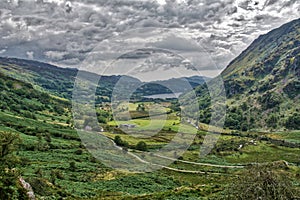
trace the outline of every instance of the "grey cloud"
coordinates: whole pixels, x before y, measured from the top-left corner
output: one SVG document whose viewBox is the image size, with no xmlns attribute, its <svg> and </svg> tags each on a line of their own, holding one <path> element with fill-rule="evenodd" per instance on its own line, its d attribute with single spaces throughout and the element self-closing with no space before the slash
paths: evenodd
<svg viewBox="0 0 300 200">
<path fill-rule="evenodd" d="M 231 14 L 237 13 L 237 9 L 239 9 L 235 6 L 232 6 L 228 7 L 226 13 L 229 15 L 233 15 Z"/>
<path fill-rule="evenodd" d="M 173 35 L 166 38 L 161 41 L 155 43 L 151 43 L 151 45 L 156 46 L 154 47 L 165 49 L 179 51 L 204 51 L 198 45 L 194 44 L 190 41 L 180 37 L 175 37 L 177 36 Z"/>
<path fill-rule="evenodd" d="M 48 23 L 46 22 L 48 21 L 43 18 L 31 16 L 25 16 L 23 19 L 25 22 L 27 26 L 42 26 L 46 23 Z"/>
<path fill-rule="evenodd" d="M 196 52 L 200 51 L 194 43 L 198 43 L 208 49 L 218 64 L 225 67 L 232 57 L 237 55 L 258 35 L 300 16 L 294 9 L 300 8 L 300 2 L 296 0 L 265 0 L 261 1 L 247 0 L 190 0 L 179 3 L 175 0 L 168 0 L 165 5 L 160 5 L 154 0 L 145 1 L 131 0 L 75 0 L 47 3 L 42 0 L 26 0 L 9 3 L 5 1 L 0 1 L 0 49 L 6 50 L 1 55 L 27 58 L 27 52 L 34 52 L 34 59 L 50 62 L 65 66 L 78 65 L 100 42 L 113 36 L 131 30 L 150 27 L 157 28 L 180 29 L 186 33 L 185 38 L 179 37 L 168 38 L 156 43 L 156 48 L 164 48 L 176 51 Z"/>
<path fill-rule="evenodd" d="M 54 61 L 61 60 L 63 59 L 66 54 L 66 52 L 54 51 L 48 51 L 44 53 L 45 55 L 46 56 L 50 59 Z"/>
<path fill-rule="evenodd" d="M 267 0 L 266 5 L 267 6 L 272 6 L 270 5 L 274 4 L 280 0 Z"/>
<path fill-rule="evenodd" d="M 257 21 L 261 21 L 274 20 L 278 19 L 278 17 L 269 15 L 270 14 L 263 14 L 255 16 L 255 20 Z"/>
</svg>

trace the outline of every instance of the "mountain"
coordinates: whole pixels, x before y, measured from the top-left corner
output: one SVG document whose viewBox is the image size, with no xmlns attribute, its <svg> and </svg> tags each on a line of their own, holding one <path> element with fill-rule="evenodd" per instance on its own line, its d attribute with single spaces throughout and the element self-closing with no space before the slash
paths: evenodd
<svg viewBox="0 0 300 200">
<path fill-rule="evenodd" d="M 171 88 L 174 88 L 174 92 L 178 93 L 183 92 L 187 92 L 189 89 L 194 88 L 205 83 L 205 81 L 209 80 L 209 78 L 200 76 L 194 76 L 190 77 L 174 78 L 168 80 L 160 81 L 155 81 L 151 83 L 158 84 L 159 84 L 167 86 Z M 187 83 L 190 88 L 187 88 Z M 175 86 L 177 87 L 174 87 Z"/>
<path fill-rule="evenodd" d="M 41 62 L 36 61 L 13 58 L 0 58 L 0 72 L 8 75 L 16 79 L 21 80 L 25 82 L 31 83 L 38 88 L 56 95 L 67 99 L 71 99 L 74 85 L 75 79 L 78 73 L 78 69 L 70 68 L 61 68 L 56 66 Z M 106 99 L 111 96 L 112 89 L 122 76 L 100 76 L 96 74 L 88 72 L 81 72 L 81 78 L 88 80 L 95 80 L 99 79 L 101 83 L 98 84 L 97 92 L 97 96 L 101 99 Z M 130 77 L 125 77 L 129 85 L 137 82 L 140 83 L 140 80 Z"/>
<path fill-rule="evenodd" d="M 131 122 L 138 122 L 137 128 L 129 128 L 138 134 L 125 134 L 116 124 L 109 106 L 105 105 L 91 106 L 87 104 L 78 104 L 85 112 L 71 112 L 72 105 L 70 100 L 74 81 L 78 79 L 76 69 L 61 68 L 39 62 L 10 58 L 0 58 L 0 199 L 27 199 L 35 195 L 37 199 L 190 199 L 209 198 L 207 199 L 232 198 L 237 193 L 237 199 L 249 184 L 249 177 L 258 179 L 258 184 L 251 188 L 255 192 L 258 186 L 269 196 L 272 187 L 272 195 L 269 199 L 275 199 L 279 196 L 285 199 L 299 199 L 299 131 L 288 131 L 276 134 L 255 132 L 222 134 L 210 153 L 204 158 L 199 158 L 199 152 L 206 136 L 206 131 L 197 130 L 186 123 L 189 119 L 180 118 L 179 102 L 158 102 L 162 111 L 168 113 L 161 128 L 157 118 L 149 118 L 148 111 L 156 102 L 133 102 L 128 110 L 131 115 L 139 117 L 122 126 L 131 126 Z M 266 128 L 278 128 L 299 129 L 299 61 L 299 45 L 293 45 L 299 41 L 299 24 L 294 22 L 288 27 L 293 26 L 288 36 L 297 40 L 289 40 L 286 36 L 271 51 L 267 49 L 254 53 L 256 48 L 263 40 L 252 46 L 253 50 L 247 50 L 222 73 L 226 87 L 228 114 L 225 125 L 231 129 Z M 86 71 L 78 78 L 87 81 L 88 86 L 97 87 L 98 103 L 110 95 L 116 83 L 123 77 L 125 88 L 144 84 L 136 78 L 125 76 L 103 76 L 100 84 L 91 82 L 100 76 Z M 206 85 L 196 86 L 196 91 L 201 108 L 201 120 L 209 120 L 210 98 Z M 180 141 L 191 135 L 194 139 L 184 154 L 177 161 L 177 151 L 168 151 L 170 157 L 161 156 L 159 153 L 161 149 L 178 146 L 181 150 L 185 145 L 173 140 L 179 135 Z M 149 155 L 155 156 L 154 164 L 163 168 L 152 172 L 142 173 L 134 173 L 135 168 L 142 171 Z M 97 131 L 96 135 L 105 140 L 89 137 L 97 143 L 85 143 L 81 136 L 95 136 L 89 130 Z M 146 88 L 153 92 L 160 92 L 166 89 L 152 83 L 155 87 Z M 201 82 L 200 77 L 189 77 L 189 82 L 196 85 Z M 90 113 L 96 113 L 99 124 L 91 118 Z M 120 104 L 120 113 L 128 111 Z M 116 170 L 126 164 L 128 170 Z M 275 55 L 279 57 L 277 62 L 272 61 Z M 164 81 L 177 84 L 178 80 Z M 252 64 L 248 63 L 251 54 L 253 60 Z M 90 90 L 83 90 L 84 94 L 90 94 Z M 249 197 L 249 191 L 241 196 Z M 268 42 L 260 47 L 267 48 Z M 141 94 L 148 92 L 145 87 Z M 176 161 L 166 166 L 162 164 Z M 272 184 L 267 184 L 272 176 Z M 106 159 L 113 161 L 109 165 Z M 147 149 L 148 153 L 139 151 Z M 270 93 L 274 96 L 266 98 Z M 280 39 L 273 39 L 272 43 Z M 77 132 L 74 127 L 81 130 Z M 261 55 L 265 58 L 258 59 Z M 213 141 L 208 136 L 209 142 Z M 261 86 L 267 84 L 266 88 Z M 188 98 L 185 105 L 189 103 Z M 287 42 L 290 46 L 286 47 Z"/>
<path fill-rule="evenodd" d="M 1 91 L 0 104 L 0 111 L 4 112 L 6 111 L 16 116 L 37 120 L 37 116 L 42 116 L 46 121 L 46 118 L 50 118 L 52 112 L 57 115 L 61 115 L 68 112 L 67 118 L 70 116 L 71 104 L 70 102 L 66 100 L 35 89 L 32 84 L 21 81 L 5 75 L 0 72 L 0 87 Z M 0 126 L 5 125 L 11 127 L 12 124 L 5 124 L 5 120 L 1 120 Z"/>
<path fill-rule="evenodd" d="M 75 80 L 78 73 L 78 69 L 72 68 L 62 68 L 42 62 L 13 58 L 8 58 L 0 57 L 0 72 L 16 79 L 19 80 L 30 83 L 42 90 L 67 99 L 71 99 Z M 189 83 L 192 88 L 204 83 L 207 78 L 198 76 L 184 78 L 172 79 L 164 81 L 159 81 L 147 83 L 141 81 L 135 78 L 128 76 L 122 76 L 118 75 L 112 76 L 102 76 L 88 72 L 81 72 L 80 78 L 83 78 L 87 80 L 100 80 L 97 87 L 96 93 L 97 99 L 96 98 L 97 103 L 109 101 L 113 90 L 118 81 L 122 78 L 122 81 L 125 81 L 124 88 L 121 89 L 129 89 L 133 87 L 138 87 L 137 91 L 132 95 L 137 98 L 147 95 L 152 95 L 166 93 L 173 93 L 168 87 L 173 88 L 174 91 L 180 93 L 187 92 L 186 81 Z"/>
<path fill-rule="evenodd" d="M 167 80 L 158 81 L 154 81 L 146 83 L 141 84 L 145 84 L 139 88 L 135 93 L 135 95 L 140 96 L 155 95 L 159 94 L 184 93 L 188 92 L 192 90 L 198 86 L 203 84 L 210 78 L 199 76 L 191 76 L 193 77 L 188 77 L 174 78 Z"/>
<path fill-rule="evenodd" d="M 227 114 L 225 124 L 228 128 L 241 130 L 258 129 L 275 129 L 279 130 L 288 129 L 300 129 L 299 103 L 300 91 L 300 83 L 299 79 L 300 73 L 300 19 L 297 19 L 259 37 L 244 51 L 235 59 L 231 62 L 221 74 L 224 81 L 227 99 Z M 210 105 L 206 103 L 209 98 L 206 86 L 201 86 L 196 89 L 199 98 L 201 113 L 200 121 L 208 123 L 209 119 Z"/>
</svg>

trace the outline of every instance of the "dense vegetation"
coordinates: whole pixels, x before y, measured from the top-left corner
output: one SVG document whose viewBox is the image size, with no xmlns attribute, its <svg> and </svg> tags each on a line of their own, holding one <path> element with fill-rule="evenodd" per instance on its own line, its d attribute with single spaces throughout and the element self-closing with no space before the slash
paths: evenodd
<svg viewBox="0 0 300 200">
<path fill-rule="evenodd" d="M 226 92 L 227 100 L 226 104 L 227 108 L 227 113 L 225 127 L 232 129 L 245 131 L 250 130 L 299 130 L 299 108 L 300 83 L 299 79 L 300 75 L 300 19 L 293 21 L 258 38 L 222 72 L 221 76 L 223 79 Z M 210 119 L 210 108 L 211 108 L 209 92 L 206 86 L 202 85 L 196 89 L 200 106 L 200 121 L 204 123 L 209 123 Z"/>
<path fill-rule="evenodd" d="M 71 68 L 61 68 L 48 64 L 40 62 L 28 60 L 12 58 L 6 58 L 0 57 L 0 63 L 1 65 L 0 72 L 8 75 L 13 78 L 29 83 L 34 83 L 34 86 L 63 98 L 70 99 L 72 98 L 72 93 L 75 79 L 78 74 L 78 70 Z M 99 80 L 96 91 L 96 103 L 110 102 L 113 90 L 116 84 L 121 78 L 129 88 L 133 86 L 140 86 L 134 94 L 132 98 L 142 99 L 143 96 L 168 93 L 173 93 L 168 87 L 172 87 L 174 91 L 179 93 L 186 92 L 191 88 L 186 88 L 186 82 L 188 82 L 191 86 L 193 88 L 204 83 L 208 78 L 197 76 L 184 78 L 172 79 L 165 81 L 159 81 L 147 83 L 144 83 L 137 79 L 127 76 L 101 76 L 91 73 L 82 71 L 79 78 L 85 78 L 88 80 Z"/>
<path fill-rule="evenodd" d="M 194 113 L 200 117 L 200 122 L 181 117 L 180 112 L 182 108 L 176 100 L 152 100 L 135 98 L 139 95 L 151 94 L 151 88 L 156 88 L 153 92 L 166 91 L 166 88 L 159 88 L 153 83 L 145 91 L 139 90 L 133 101 L 128 104 L 120 104 L 117 111 L 121 118 L 118 122 L 114 119 L 111 106 L 108 102 L 114 85 L 121 76 L 104 77 L 103 85 L 98 85 L 95 109 L 98 122 L 83 113 L 75 113 L 77 122 L 72 118 L 70 96 L 71 98 L 76 69 L 64 69 L 38 62 L 5 58 L 0 58 L 0 199 L 29 199 L 34 195 L 39 199 L 166 199 L 170 200 L 203 199 L 299 199 L 300 177 L 299 86 L 299 33 L 300 21 L 296 20 L 258 39 L 222 73 L 228 98 L 225 129 L 216 127 L 214 133 L 221 133 L 217 143 L 206 157 L 199 157 L 199 153 L 208 129 L 211 116 L 210 98 L 206 85 L 197 87 L 196 91 L 200 105 L 200 113 Z M 167 166 L 162 165 L 155 172 L 137 173 L 131 170 L 118 170 L 95 158 L 82 142 L 74 126 L 79 129 L 81 134 L 88 136 L 93 131 L 104 137 L 113 144 L 109 157 L 119 149 L 117 157 L 121 163 L 126 163 L 132 154 L 139 158 L 135 164 L 143 164 L 154 157 L 156 162 L 173 161 Z M 180 156 L 176 151 L 163 158 L 157 154 L 158 150 L 170 143 L 177 134 L 183 137 L 193 134 L 194 138 L 188 149 Z M 149 111 L 154 105 L 160 108 L 154 116 L 166 115 L 166 120 L 154 119 L 150 122 Z M 133 83 L 139 80 L 127 77 L 129 82 Z M 192 111 L 187 100 L 184 106 Z M 80 104 L 85 110 L 91 109 L 84 104 Z M 124 117 L 128 111 L 132 119 Z M 94 74 L 85 74 L 89 76 L 97 76 Z"/>
<path fill-rule="evenodd" d="M 224 134 L 216 146 L 207 158 L 199 160 L 199 147 L 206 133 L 200 130 L 189 150 L 167 169 L 163 169 L 152 173 L 138 174 L 118 171 L 104 165 L 86 150 L 76 132 L 72 127 L 72 121 L 70 117 L 70 106 L 67 100 L 60 99 L 48 93 L 46 102 L 43 97 L 47 94 L 34 89 L 30 85 L 3 75 L 1 75 L 2 91 L 12 99 L 9 105 L 0 110 L 1 161 L 2 173 L 0 183 L 2 199 L 24 199 L 28 198 L 27 192 L 19 182 L 20 177 L 30 184 L 37 198 L 56 199 L 67 197 L 71 199 L 190 199 L 209 197 L 213 198 L 226 197 L 226 191 L 232 187 L 229 183 L 235 183 L 232 175 L 248 173 L 248 171 L 226 168 L 221 165 L 238 166 L 246 165 L 256 162 L 272 162 L 285 159 L 290 165 L 283 169 L 289 174 L 287 181 L 297 192 L 297 176 L 299 176 L 298 160 L 299 148 L 284 146 L 272 140 L 273 135 L 267 135 L 259 139 L 259 133 L 230 133 Z M 153 127 L 143 128 L 150 122 L 147 117 L 134 119 L 127 123 L 138 124 L 131 130 L 146 134 L 163 125 L 163 129 L 156 135 L 149 138 L 137 138 L 127 135 L 115 126 L 110 111 L 105 104 L 97 110 L 99 120 L 108 132 L 102 133 L 115 141 L 117 145 L 123 147 L 124 153 L 134 151 L 155 151 L 169 142 L 177 131 L 180 120 L 175 110 L 168 110 L 176 107 L 176 102 L 170 103 L 163 101 L 158 103 L 166 107 L 168 118 L 167 122 L 155 121 Z M 153 102 L 144 103 L 130 103 L 130 111 L 145 113 Z M 184 163 L 184 161 L 199 163 L 212 163 L 218 166 L 210 166 Z M 178 168 L 202 173 L 196 175 L 192 172 L 177 172 Z M 18 101 L 22 106 L 17 110 L 11 109 Z M 281 177 L 280 172 L 282 168 L 271 169 Z M 185 130 L 188 134 L 193 127 L 186 125 Z M 294 140 L 299 142 L 299 138 L 295 132 Z M 22 94 L 15 92 L 22 86 Z M 83 123 L 90 124 L 86 117 Z M 140 157 L 146 159 L 145 155 L 141 154 Z M 25 111 L 33 115 L 23 114 Z M 283 135 L 282 141 L 288 136 Z M 18 87 L 8 87 L 16 84 Z M 238 148 L 243 143 L 243 149 Z M 27 98 L 18 95 L 27 95 Z M 41 108 L 33 110 L 36 106 Z"/>
</svg>

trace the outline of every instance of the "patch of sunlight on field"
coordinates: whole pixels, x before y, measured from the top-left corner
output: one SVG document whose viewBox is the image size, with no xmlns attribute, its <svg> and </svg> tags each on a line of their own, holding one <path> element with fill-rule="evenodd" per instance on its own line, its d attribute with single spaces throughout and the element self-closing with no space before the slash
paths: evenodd
<svg viewBox="0 0 300 200">
<path fill-rule="evenodd" d="M 145 141 L 145 138 L 141 138 L 135 137 L 131 135 L 121 134 L 116 134 L 107 132 L 103 132 L 105 133 L 101 133 L 104 135 L 110 138 L 110 139 L 114 139 L 116 135 L 117 136 L 120 136 L 122 140 L 126 141 L 127 142 L 131 145 L 135 145 L 140 142 L 143 141 Z M 154 138 L 147 138 L 146 141 L 147 145 L 163 145 L 166 143 L 164 142 L 160 142 L 158 141 Z"/>
</svg>

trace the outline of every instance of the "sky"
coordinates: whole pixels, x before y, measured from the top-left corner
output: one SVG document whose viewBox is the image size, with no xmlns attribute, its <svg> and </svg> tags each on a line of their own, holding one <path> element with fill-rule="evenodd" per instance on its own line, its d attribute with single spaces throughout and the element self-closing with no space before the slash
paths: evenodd
<svg viewBox="0 0 300 200">
<path fill-rule="evenodd" d="M 0 56 L 16 57 L 37 60 L 63 67 L 75 67 L 105 75 L 118 74 L 125 74 L 133 76 L 145 81 L 195 75 L 202 75 L 212 77 L 217 75 L 257 37 L 283 24 L 300 17 L 300 0 L 173 0 L 35 0 L 2 0 L 0 4 Z"/>
</svg>

